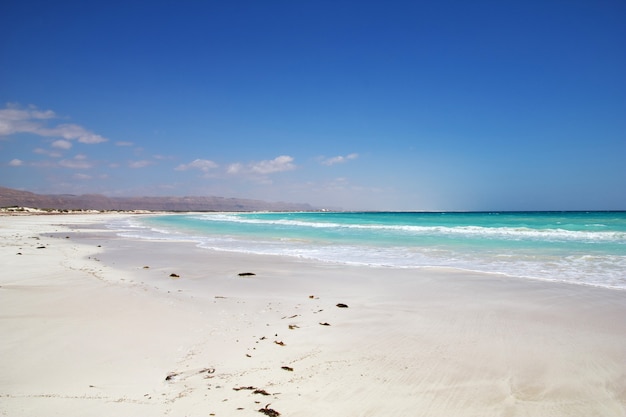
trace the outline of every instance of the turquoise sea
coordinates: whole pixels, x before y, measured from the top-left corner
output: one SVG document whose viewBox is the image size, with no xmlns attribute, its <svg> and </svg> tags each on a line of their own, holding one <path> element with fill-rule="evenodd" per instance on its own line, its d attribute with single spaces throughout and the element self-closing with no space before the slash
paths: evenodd
<svg viewBox="0 0 626 417">
<path fill-rule="evenodd" d="M 197 213 L 133 217 L 113 225 L 124 236 L 149 239 L 193 240 L 201 247 L 214 250 L 289 256 L 336 263 L 402 268 L 446 267 L 519 277 L 626 289 L 626 212 L 407 212 L 306 212 L 262 213 Z"/>
</svg>

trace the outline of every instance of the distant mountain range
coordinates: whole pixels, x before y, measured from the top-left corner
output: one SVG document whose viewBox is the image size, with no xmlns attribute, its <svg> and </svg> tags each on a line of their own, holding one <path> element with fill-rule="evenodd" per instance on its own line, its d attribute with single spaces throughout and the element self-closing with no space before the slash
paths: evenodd
<svg viewBox="0 0 626 417">
<path fill-rule="evenodd" d="M 109 197 L 97 194 L 75 195 L 66 194 L 56 195 L 44 195 L 10 188 L 0 187 L 0 207 L 10 207 L 15 206 L 48 209 L 73 210 L 124 210 L 175 211 L 310 211 L 317 210 L 308 204 L 303 204 L 280 202 L 268 202 L 250 199 L 228 198 L 210 196 L 206 197 L 199 196 L 179 197 Z"/>
</svg>

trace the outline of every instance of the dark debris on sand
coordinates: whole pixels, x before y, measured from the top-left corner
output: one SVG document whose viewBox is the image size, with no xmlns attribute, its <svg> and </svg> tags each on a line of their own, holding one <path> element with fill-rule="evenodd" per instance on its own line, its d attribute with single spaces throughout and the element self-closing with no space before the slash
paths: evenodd
<svg viewBox="0 0 626 417">
<path fill-rule="evenodd" d="M 262 408 L 257 411 L 271 417 L 275 417 L 280 416 L 280 413 L 277 411 L 268 407 L 271 404 L 267 404 L 264 408 Z"/>
</svg>

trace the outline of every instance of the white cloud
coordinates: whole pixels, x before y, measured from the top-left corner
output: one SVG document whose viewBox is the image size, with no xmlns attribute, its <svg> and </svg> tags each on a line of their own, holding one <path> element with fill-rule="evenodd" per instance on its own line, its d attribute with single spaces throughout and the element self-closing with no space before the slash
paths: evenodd
<svg viewBox="0 0 626 417">
<path fill-rule="evenodd" d="M 234 164 L 230 164 L 227 169 L 227 173 L 232 175 L 236 175 L 244 171 L 244 167 L 243 164 L 239 163 L 232 163 Z"/>
<path fill-rule="evenodd" d="M 348 160 L 352 160 L 358 158 L 358 154 L 356 153 L 351 153 L 351 154 L 344 156 L 337 156 L 329 158 L 322 159 L 321 162 L 323 164 L 329 166 L 340 163 L 344 163 L 348 161 Z"/>
<path fill-rule="evenodd" d="M 62 149 L 69 149 L 72 147 L 72 143 L 66 140 L 60 139 L 55 141 L 54 141 L 51 146 L 54 147 Z"/>
<path fill-rule="evenodd" d="M 250 171 L 256 173 L 265 174 L 287 171 L 295 169 L 295 165 L 293 163 L 294 158 L 290 156 L 283 155 L 275 158 L 271 160 L 266 160 L 254 163 L 250 165 Z"/>
<path fill-rule="evenodd" d="M 198 170 L 204 172 L 207 178 L 217 176 L 224 174 L 235 176 L 249 177 L 257 181 L 261 180 L 267 175 L 280 172 L 292 170 L 296 168 L 293 157 L 285 155 L 281 155 L 273 159 L 253 162 L 245 164 L 240 162 L 231 163 L 218 173 L 213 174 L 214 170 L 221 167 L 213 161 L 204 159 L 197 159 L 189 163 L 179 165 L 174 169 L 177 171 Z"/>
<path fill-rule="evenodd" d="M 78 173 L 73 176 L 75 179 L 82 180 L 88 180 L 92 179 L 92 176 L 86 174 L 80 173 Z"/>
<path fill-rule="evenodd" d="M 114 143 L 116 146 L 125 147 L 133 146 L 134 145 L 133 142 L 123 141 L 118 141 Z"/>
<path fill-rule="evenodd" d="M 147 160 L 139 160 L 137 161 L 133 161 L 129 162 L 129 167 L 135 169 L 143 168 L 153 164 L 154 162 Z"/>
<path fill-rule="evenodd" d="M 21 166 L 25 163 L 22 160 L 18 159 L 13 159 L 8 163 L 10 167 L 11 166 Z"/>
<path fill-rule="evenodd" d="M 78 125 L 72 124 L 63 124 L 50 129 L 51 128 L 39 128 L 35 131 L 30 133 L 39 134 L 43 136 L 60 137 L 69 140 L 78 140 L 78 142 L 88 144 L 95 144 L 107 141 L 107 139 L 91 132 Z"/>
<path fill-rule="evenodd" d="M 199 170 L 203 172 L 207 172 L 218 167 L 218 164 L 210 160 L 201 159 L 197 159 L 187 164 L 182 164 L 176 167 L 175 170 L 180 171 L 185 171 L 195 169 Z"/>
<path fill-rule="evenodd" d="M 0 134 L 6 134 L 7 129 L 11 128 L 13 125 L 9 124 L 9 122 L 19 122 L 33 119 L 40 120 L 56 118 L 56 114 L 52 110 L 42 111 L 36 110 L 35 106 L 30 106 L 29 109 L 24 110 L 20 109 L 17 105 L 9 103 L 7 104 L 5 109 L 0 109 L 0 126 L 6 130 L 0 129 Z"/>
<path fill-rule="evenodd" d="M 66 140 L 76 140 L 79 142 L 87 144 L 95 144 L 107 141 L 107 139 L 88 130 L 76 124 L 61 124 L 54 127 L 46 127 L 43 121 L 58 118 L 55 112 L 51 110 L 41 111 L 32 106 L 27 109 L 22 109 L 15 105 L 9 104 L 5 109 L 0 109 L 0 136 L 5 136 L 18 133 L 29 133 L 47 137 L 60 137 Z"/>
<path fill-rule="evenodd" d="M 255 181 L 263 179 L 256 174 L 260 174 L 263 176 L 279 172 L 294 170 L 297 166 L 293 163 L 294 158 L 286 155 L 282 155 L 270 160 L 265 160 L 244 164 L 239 162 L 228 165 L 226 173 L 230 175 L 237 175 L 254 177 Z"/>
<path fill-rule="evenodd" d="M 0 132 L 0 136 L 5 136 L 21 132 L 32 132 L 37 130 L 37 124 L 20 120 L 15 120 L 5 117 L 9 115 L 6 113 L 2 114 L 3 110 L 0 110 Z"/>
</svg>

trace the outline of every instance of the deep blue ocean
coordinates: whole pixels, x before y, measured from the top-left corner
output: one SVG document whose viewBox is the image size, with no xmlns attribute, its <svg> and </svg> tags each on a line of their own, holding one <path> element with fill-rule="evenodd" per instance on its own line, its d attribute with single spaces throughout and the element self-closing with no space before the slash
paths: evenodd
<svg viewBox="0 0 626 417">
<path fill-rule="evenodd" d="M 193 240 L 201 247 L 213 250 L 288 256 L 338 263 L 403 268 L 446 267 L 536 279 L 602 286 L 612 288 L 626 289 L 626 212 L 447 212 L 443 213 L 401 212 L 316 212 L 264 213 L 197 213 L 133 217 L 112 226 L 125 236 L 148 239 Z"/>
</svg>

